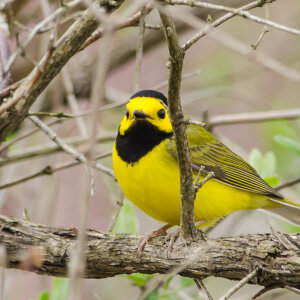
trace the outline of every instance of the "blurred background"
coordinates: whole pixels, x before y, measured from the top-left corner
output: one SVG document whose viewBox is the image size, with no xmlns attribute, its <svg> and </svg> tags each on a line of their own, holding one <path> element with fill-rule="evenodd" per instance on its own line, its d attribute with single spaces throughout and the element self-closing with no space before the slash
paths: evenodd
<svg viewBox="0 0 300 300">
<path fill-rule="evenodd" d="M 298 84 L 272 72 L 227 48 L 208 36 L 201 39 L 187 51 L 184 63 L 181 97 L 184 113 L 196 120 L 209 122 L 210 118 L 217 115 L 291 109 L 300 107 L 300 89 Z M 1 145 L 0 176 L 0 214 L 22 218 L 29 218 L 34 222 L 50 226 L 69 227 L 79 227 L 80 206 L 85 173 L 81 165 L 55 172 L 50 176 L 42 176 L 5 188 L 5 184 L 41 171 L 47 166 L 57 167 L 72 160 L 67 154 L 52 150 L 55 145 L 43 132 L 38 132 L 4 149 L 5 143 Z M 287 181 L 300 175 L 300 124 L 299 119 L 218 126 L 212 128 L 214 135 L 257 168 L 260 174 L 274 185 Z M 97 143 L 96 154 L 107 154 L 111 149 L 119 123 L 126 110 L 124 104 L 134 90 L 136 40 L 138 36 L 138 27 L 129 27 L 113 33 L 109 69 L 105 83 L 105 96 L 101 104 L 104 108 L 99 114 L 97 131 L 101 141 Z M 31 108 L 31 112 L 48 112 L 72 114 L 88 111 L 91 106 L 91 93 L 98 65 L 99 53 L 104 50 L 100 39 L 73 57 L 63 70 L 48 87 Z M 236 16 L 217 28 L 249 45 L 249 50 L 262 52 L 292 68 L 300 71 L 300 37 L 272 29 L 264 35 L 256 50 L 252 50 L 251 45 L 256 43 L 264 26 Z M 146 18 L 146 24 L 151 24 L 153 29 L 146 29 L 140 80 L 142 89 L 158 88 L 167 95 L 168 69 L 166 67 L 168 52 L 157 12 L 153 10 Z M 25 271 L 5 269 L 3 299 L 46 299 L 47 293 L 54 299 L 64 299 L 69 279 L 55 279 Z M 22 0 L 6 5 L 4 12 L 8 18 L 10 34 L 9 38 L 11 53 L 15 52 L 20 41 L 25 39 L 34 26 L 59 7 L 59 1 Z M 270 225 L 284 232 L 299 232 L 299 228 L 257 211 L 233 213 L 209 232 L 212 237 L 237 235 L 243 233 L 260 233 L 270 232 Z M 119 188 L 112 178 L 98 171 L 95 174 L 95 194 L 91 201 L 88 218 L 88 227 L 98 230 L 107 230 L 121 197 Z M 95 280 L 83 280 L 84 299 L 137 299 L 150 276 L 138 275 Z M 22 54 L 18 55 L 11 69 L 11 84 L 26 76 L 45 53 L 53 30 L 45 30 L 35 35 Z M 134 232 L 145 233 L 162 226 L 126 201 L 114 228 L 114 232 Z M 62 119 L 51 127 L 57 134 L 68 142 L 77 140 L 76 148 L 84 153 L 88 150 L 84 130 L 89 118 L 87 117 Z M 267 5 L 269 19 L 294 28 L 300 28 L 300 3 L 296 0 L 284 0 Z M 150 299 L 203 299 L 191 280 L 174 276 L 167 287 L 162 287 Z M 218 278 L 208 278 L 203 280 L 214 299 L 224 294 L 235 282 Z M 83 10 L 83 6 L 78 5 L 60 18 L 57 33 L 58 37 L 69 27 Z M 285 290 L 278 289 L 262 296 L 261 299 L 296 299 L 297 295 Z M 26 118 L 21 126 L 7 138 L 7 143 L 34 129 L 35 125 Z M 247 285 L 231 298 L 233 299 L 250 299 L 262 287 Z M 137 5 L 132 1 L 126 1 L 124 5 L 112 15 L 112 19 L 135 12 Z M 178 21 L 181 44 L 197 33 L 194 29 L 189 29 Z M 280 191 L 294 201 L 300 201 L 300 184 Z M 266 7 L 251 10 L 254 15 L 266 18 Z M 213 1 L 227 6 L 247 3 L 247 1 Z M 109 155 L 98 161 L 111 169 L 111 159 Z M 206 21 L 208 11 L 199 9 L 197 14 Z M 43 117 L 44 122 L 54 122 L 57 118 Z M 220 12 L 209 12 L 213 20 L 219 16 Z M 111 104 L 116 104 L 114 108 L 108 109 Z"/>
</svg>

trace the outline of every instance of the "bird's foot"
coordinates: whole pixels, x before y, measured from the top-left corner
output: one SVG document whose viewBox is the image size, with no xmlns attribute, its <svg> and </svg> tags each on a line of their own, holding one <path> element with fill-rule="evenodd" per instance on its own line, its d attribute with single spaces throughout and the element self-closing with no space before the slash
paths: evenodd
<svg viewBox="0 0 300 300">
<path fill-rule="evenodd" d="M 176 231 L 167 235 L 167 239 L 170 239 L 166 252 L 167 259 L 168 257 L 169 259 L 169 255 L 171 251 L 175 241 L 178 236 L 179 236 L 180 232 L 180 228 L 179 227 Z"/>
<path fill-rule="evenodd" d="M 144 238 L 140 239 L 139 244 L 138 250 L 137 250 L 139 258 L 140 257 L 144 247 L 148 240 L 149 240 L 154 237 L 160 236 L 164 236 L 167 235 L 167 229 L 168 229 L 174 225 L 167 224 L 157 230 L 154 231 L 146 235 Z"/>
</svg>

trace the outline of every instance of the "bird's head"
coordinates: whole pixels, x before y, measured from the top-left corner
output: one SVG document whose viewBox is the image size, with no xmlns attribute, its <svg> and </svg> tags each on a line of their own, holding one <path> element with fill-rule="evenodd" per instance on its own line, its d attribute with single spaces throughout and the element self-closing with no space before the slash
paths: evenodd
<svg viewBox="0 0 300 300">
<path fill-rule="evenodd" d="M 123 136 L 132 126 L 147 122 L 156 127 L 160 131 L 167 133 L 172 133 L 173 129 L 167 112 L 167 100 L 165 96 L 161 93 L 153 90 L 143 90 L 134 94 L 131 98 L 127 105 L 127 111 L 120 124 L 119 133 Z"/>
</svg>

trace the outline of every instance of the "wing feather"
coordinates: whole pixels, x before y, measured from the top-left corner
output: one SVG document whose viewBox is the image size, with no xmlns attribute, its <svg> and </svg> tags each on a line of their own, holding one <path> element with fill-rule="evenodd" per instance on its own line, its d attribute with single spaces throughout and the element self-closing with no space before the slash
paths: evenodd
<svg viewBox="0 0 300 300">
<path fill-rule="evenodd" d="M 205 167 L 204 171 L 207 173 L 211 171 L 215 172 L 215 179 L 221 182 L 242 190 L 259 194 L 263 194 L 277 198 L 283 198 L 283 196 L 266 183 L 257 173 L 255 169 L 251 166 L 239 156 L 233 152 L 226 146 L 217 140 L 203 127 L 195 125 L 187 125 L 187 133 L 189 145 L 191 153 L 192 165 L 193 169 L 197 171 L 201 166 Z M 172 156 L 177 159 L 176 147 L 174 137 L 166 142 L 167 149 Z"/>
</svg>

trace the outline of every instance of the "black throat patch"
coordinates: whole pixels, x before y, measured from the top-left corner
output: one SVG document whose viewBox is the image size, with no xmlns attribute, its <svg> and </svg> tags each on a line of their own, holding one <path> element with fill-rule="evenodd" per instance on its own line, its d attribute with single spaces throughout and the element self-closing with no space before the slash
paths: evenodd
<svg viewBox="0 0 300 300">
<path fill-rule="evenodd" d="M 156 127 L 147 121 L 142 120 L 138 120 L 133 126 L 126 131 L 124 135 L 122 135 L 118 132 L 116 143 L 116 148 L 120 157 L 122 158 L 122 160 L 128 163 L 133 163 L 138 162 L 140 158 L 141 158 L 167 138 L 172 137 L 173 133 L 168 133 L 161 131 Z"/>
</svg>

